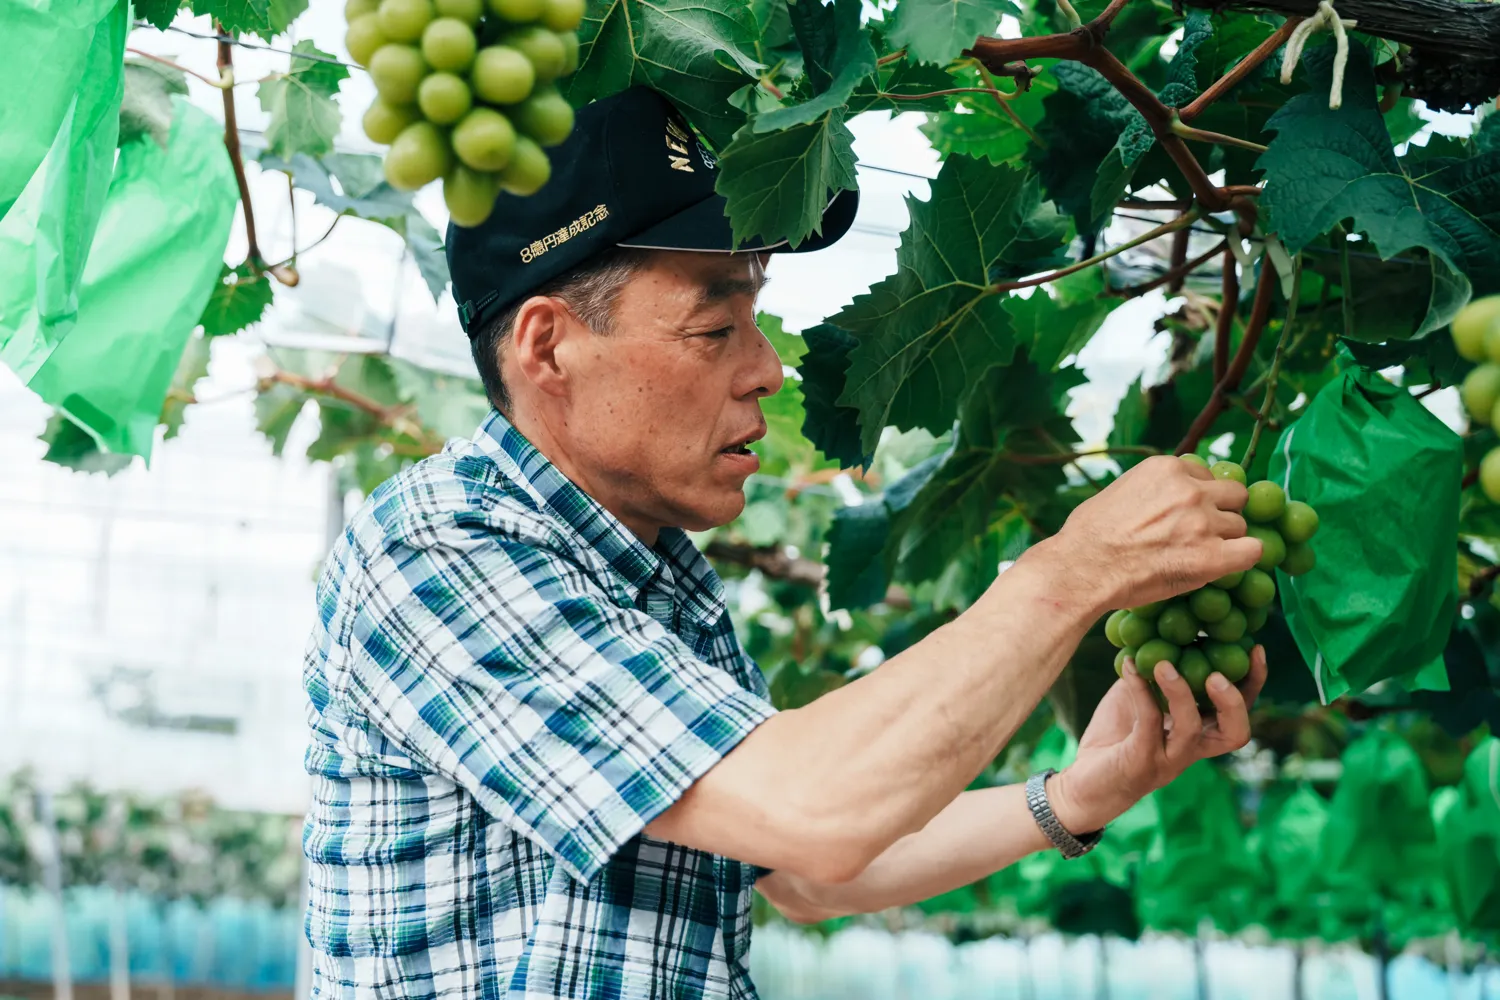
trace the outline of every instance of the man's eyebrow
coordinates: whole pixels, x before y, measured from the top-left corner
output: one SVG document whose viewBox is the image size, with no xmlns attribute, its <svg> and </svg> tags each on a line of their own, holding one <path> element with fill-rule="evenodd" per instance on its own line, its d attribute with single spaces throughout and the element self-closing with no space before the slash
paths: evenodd
<svg viewBox="0 0 1500 1000">
<path fill-rule="evenodd" d="M 769 279 L 762 271 L 757 280 L 742 278 L 712 278 L 701 287 L 697 304 L 699 309 L 742 295 L 756 296 L 762 290 Z"/>
</svg>

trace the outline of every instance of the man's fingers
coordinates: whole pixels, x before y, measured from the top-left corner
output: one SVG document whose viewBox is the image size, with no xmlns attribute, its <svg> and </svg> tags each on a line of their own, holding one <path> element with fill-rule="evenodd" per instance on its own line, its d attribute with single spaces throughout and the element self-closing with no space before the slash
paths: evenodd
<svg viewBox="0 0 1500 1000">
<path fill-rule="evenodd" d="M 1183 467 L 1192 477 L 1206 481 L 1213 481 L 1214 478 L 1208 466 L 1204 465 L 1200 465 L 1195 462 L 1185 461 L 1181 463 Z"/>
<path fill-rule="evenodd" d="M 1219 509 L 1239 511 L 1243 508 L 1248 497 L 1248 491 L 1246 486 L 1232 480 L 1214 480 L 1202 486 L 1207 495 Z"/>
<path fill-rule="evenodd" d="M 1157 684 L 1167 698 L 1173 727 L 1166 741 L 1166 751 L 1169 758 L 1180 759 L 1193 752 L 1202 733 L 1202 720 L 1191 689 L 1174 666 L 1164 661 L 1158 664 L 1155 671 Z"/>
<path fill-rule="evenodd" d="M 1144 732 L 1149 733 L 1159 747 L 1162 722 L 1160 710 L 1145 679 L 1139 675 L 1133 659 L 1127 659 L 1123 667 L 1122 674 L 1135 714 L 1135 728 L 1132 739 Z"/>
<path fill-rule="evenodd" d="M 1216 723 L 1221 739 L 1230 749 L 1244 746 L 1250 736 L 1247 702 L 1242 693 L 1221 674 L 1215 671 L 1207 681 L 1206 690 L 1216 709 Z"/>
<path fill-rule="evenodd" d="M 1217 510 L 1211 517 L 1211 521 L 1217 534 L 1221 537 L 1227 539 L 1234 539 L 1243 538 L 1247 531 L 1247 523 L 1244 517 L 1237 512 Z"/>
<path fill-rule="evenodd" d="M 1250 656 L 1250 668 L 1247 674 L 1237 686 L 1246 706 L 1249 707 L 1254 705 L 1266 681 L 1268 672 L 1265 649 L 1260 644 L 1252 648 Z"/>
<path fill-rule="evenodd" d="M 1257 538 L 1246 536 L 1242 537 L 1224 539 L 1219 548 L 1218 554 L 1222 570 L 1216 575 L 1224 575 L 1231 572 L 1246 570 L 1254 566 L 1262 555 L 1262 542 Z"/>
</svg>

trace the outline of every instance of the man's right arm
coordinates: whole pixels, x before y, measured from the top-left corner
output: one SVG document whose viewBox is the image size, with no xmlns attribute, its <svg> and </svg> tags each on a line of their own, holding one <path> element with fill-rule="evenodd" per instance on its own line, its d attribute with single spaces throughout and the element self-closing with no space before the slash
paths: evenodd
<svg viewBox="0 0 1500 1000">
<path fill-rule="evenodd" d="M 830 884 L 852 879 L 891 844 L 925 827 L 997 755 L 1051 686 L 1091 624 L 1107 609 L 1169 597 L 1255 563 L 1260 543 L 1244 537 L 1243 485 L 1212 480 L 1202 468 L 1171 459 L 1153 459 L 1141 464 L 1075 511 L 1060 534 L 1034 546 L 966 612 L 866 676 L 802 708 L 780 713 L 761 724 L 646 829 L 650 835 Z"/>
</svg>

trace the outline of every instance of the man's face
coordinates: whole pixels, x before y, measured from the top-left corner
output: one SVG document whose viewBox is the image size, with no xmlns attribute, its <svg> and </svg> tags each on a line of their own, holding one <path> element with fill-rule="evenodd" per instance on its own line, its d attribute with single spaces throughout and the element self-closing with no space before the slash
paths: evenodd
<svg viewBox="0 0 1500 1000">
<path fill-rule="evenodd" d="M 728 523 L 742 511 L 744 483 L 760 461 L 745 445 L 766 433 L 759 400 L 780 390 L 783 380 L 781 361 L 755 323 L 755 298 L 764 279 L 761 263 L 754 254 L 660 252 L 628 280 L 616 299 L 612 333 L 575 340 L 569 366 L 574 372 L 565 401 L 566 449 L 590 492 L 635 531 L 651 536 L 664 525 L 699 530 Z"/>
</svg>

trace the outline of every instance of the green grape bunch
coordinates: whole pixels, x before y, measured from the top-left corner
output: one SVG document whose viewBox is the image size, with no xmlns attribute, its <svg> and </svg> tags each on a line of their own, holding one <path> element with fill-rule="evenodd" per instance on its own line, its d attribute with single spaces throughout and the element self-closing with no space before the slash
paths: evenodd
<svg viewBox="0 0 1500 1000">
<path fill-rule="evenodd" d="M 1464 359 L 1480 363 L 1465 378 L 1460 391 L 1462 402 L 1471 420 L 1476 424 L 1500 426 L 1500 369 L 1500 295 L 1492 295 L 1469 302 L 1454 319 L 1450 329 L 1457 353 Z M 1491 502 L 1500 503 L 1500 446 L 1489 450 L 1481 461 L 1479 472 L 1479 485 Z"/>
<path fill-rule="evenodd" d="M 1198 589 L 1167 600 L 1113 612 L 1105 621 L 1105 636 L 1119 650 L 1115 659 L 1116 674 L 1122 674 L 1125 660 L 1133 660 L 1141 677 L 1146 679 L 1159 703 L 1165 708 L 1165 697 L 1153 679 L 1157 663 L 1172 663 L 1190 687 L 1201 709 L 1212 710 L 1206 684 L 1215 671 L 1236 685 L 1248 674 L 1255 633 L 1265 627 L 1276 592 L 1275 569 L 1293 577 L 1308 572 L 1317 564 L 1311 541 L 1319 527 L 1319 515 L 1308 503 L 1288 499 L 1281 485 L 1266 479 L 1249 484 L 1244 512 L 1248 535 L 1262 541 L 1262 555 L 1253 568 L 1226 575 Z M 1210 466 L 1201 457 L 1189 454 L 1182 459 L 1209 467 L 1213 476 L 1246 484 L 1247 478 L 1242 466 L 1223 460 Z"/>
<path fill-rule="evenodd" d="M 385 179 L 395 188 L 413 191 L 441 178 L 445 202 L 455 224 L 474 227 L 487 219 L 501 190 L 522 196 L 532 195 L 548 181 L 552 169 L 544 148 L 561 144 L 573 130 L 573 110 L 555 82 L 576 70 L 580 56 L 576 30 L 583 20 L 586 0 L 346 0 L 346 46 L 352 58 L 367 69 L 379 95 L 362 117 L 363 130 L 372 141 L 389 146 L 384 162 Z"/>
</svg>

